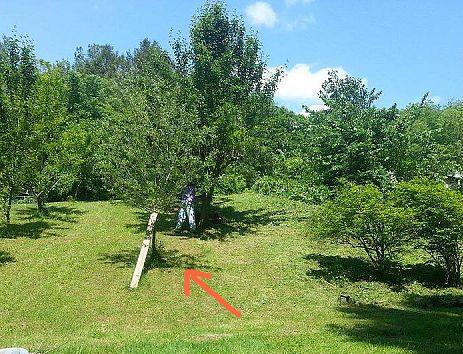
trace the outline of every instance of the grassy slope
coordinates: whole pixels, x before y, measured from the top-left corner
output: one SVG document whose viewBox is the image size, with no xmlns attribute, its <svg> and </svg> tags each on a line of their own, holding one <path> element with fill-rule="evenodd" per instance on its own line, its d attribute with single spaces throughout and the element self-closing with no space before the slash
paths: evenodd
<svg viewBox="0 0 463 354">
<path fill-rule="evenodd" d="M 411 268 L 410 273 L 390 282 L 379 282 L 361 258 L 348 257 L 350 250 L 326 244 L 306 234 L 306 226 L 311 210 L 304 205 L 281 199 L 244 194 L 220 199 L 218 204 L 229 222 L 208 231 L 206 239 L 172 236 L 164 232 L 173 225 L 171 220 L 162 219 L 157 236 L 162 248 L 161 259 L 150 264 L 136 291 L 130 291 L 128 286 L 142 239 L 146 216 L 118 203 L 56 203 L 50 205 L 51 215 L 45 219 L 30 218 L 31 206 L 17 205 L 13 219 L 19 222 L 3 232 L 0 242 L 0 346 L 22 346 L 36 352 L 71 353 L 123 352 L 128 353 L 253 352 L 298 353 L 307 352 L 348 353 L 460 353 L 463 349 L 463 311 L 455 309 L 418 309 L 411 300 L 416 294 L 429 295 L 437 292 L 421 286 L 418 268 Z M 188 267 L 211 272 L 214 278 L 207 283 L 243 314 L 238 320 L 193 284 L 191 298 L 183 295 L 183 269 Z M 337 298 L 341 292 L 347 292 L 357 300 L 358 306 L 338 307 Z"/>
</svg>

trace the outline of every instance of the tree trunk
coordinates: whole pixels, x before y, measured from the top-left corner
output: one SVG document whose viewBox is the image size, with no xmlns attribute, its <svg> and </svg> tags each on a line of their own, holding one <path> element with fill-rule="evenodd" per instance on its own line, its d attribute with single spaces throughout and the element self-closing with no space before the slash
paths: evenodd
<svg viewBox="0 0 463 354">
<path fill-rule="evenodd" d="M 80 179 L 76 187 L 74 195 L 74 201 L 78 201 L 77 200 L 79 189 L 81 185 L 81 181 Z"/>
<path fill-rule="evenodd" d="M 461 266 L 457 269 L 456 274 L 456 285 L 457 287 L 461 287 L 462 286 L 461 277 Z"/>
<path fill-rule="evenodd" d="M 461 258 L 459 255 L 459 251 L 458 247 L 447 254 L 444 255 L 442 265 L 444 267 L 446 275 L 445 284 L 452 287 L 461 287 Z"/>
<path fill-rule="evenodd" d="M 36 199 L 37 199 L 37 210 L 39 215 L 45 215 L 46 213 L 45 203 L 44 198 L 40 195 L 38 195 Z"/>
<path fill-rule="evenodd" d="M 460 287 L 462 283 L 461 282 L 461 271 L 458 262 L 454 262 L 451 266 L 450 269 L 447 269 L 448 274 L 447 275 L 447 282 L 449 286 L 456 287 Z"/>
<path fill-rule="evenodd" d="M 11 212 L 13 196 L 13 191 L 14 190 L 10 189 L 8 197 L 7 215 L 7 223 L 10 223 L 11 216 Z"/>
<path fill-rule="evenodd" d="M 208 191 L 203 193 L 201 197 L 201 203 L 200 216 L 199 225 L 203 228 L 208 224 L 210 213 L 213 195 L 213 188 L 212 188 Z"/>
<path fill-rule="evenodd" d="M 461 285 L 461 277 L 460 272 L 456 271 L 448 274 L 447 279 L 447 285 L 453 287 L 460 287 Z"/>
<path fill-rule="evenodd" d="M 11 219 L 11 211 L 13 196 L 13 192 L 12 188 L 9 188 L 8 193 L 5 199 L 4 208 L 4 216 L 7 224 L 9 224 Z"/>
</svg>

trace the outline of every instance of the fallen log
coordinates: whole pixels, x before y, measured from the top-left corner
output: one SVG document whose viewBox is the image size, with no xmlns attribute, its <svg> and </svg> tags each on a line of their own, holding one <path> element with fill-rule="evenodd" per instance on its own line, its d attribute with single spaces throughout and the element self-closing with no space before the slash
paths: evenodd
<svg viewBox="0 0 463 354">
<path fill-rule="evenodd" d="M 130 285 L 130 288 L 137 288 L 138 284 L 143 271 L 144 266 L 148 253 L 148 251 L 152 248 L 155 243 L 155 224 L 157 219 L 158 213 L 154 212 L 150 215 L 148 223 L 145 237 L 142 244 L 136 265 L 132 278 Z"/>
</svg>

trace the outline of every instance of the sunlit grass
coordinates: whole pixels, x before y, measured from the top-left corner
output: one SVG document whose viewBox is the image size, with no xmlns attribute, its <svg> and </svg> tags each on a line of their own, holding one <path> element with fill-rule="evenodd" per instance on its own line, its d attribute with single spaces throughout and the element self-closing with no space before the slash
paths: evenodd
<svg viewBox="0 0 463 354">
<path fill-rule="evenodd" d="M 136 291 L 128 287 L 144 233 L 147 216 L 119 203 L 50 203 L 50 216 L 42 219 L 35 217 L 33 206 L 15 205 L 12 227 L 1 229 L 0 248 L 0 347 L 22 346 L 33 352 L 72 353 L 237 353 L 302 353 L 306 352 L 347 353 L 460 353 L 463 349 L 463 311 L 456 308 L 442 308 L 427 300 L 431 296 L 447 293 L 450 299 L 463 294 L 460 290 L 434 290 L 429 268 L 410 265 L 393 279 L 383 279 L 375 275 L 362 257 L 349 249 L 331 245 L 307 233 L 312 207 L 282 199 L 246 193 L 217 199 L 217 206 L 225 220 L 198 237 L 170 235 L 174 225 L 171 215 L 160 220 L 157 235 L 159 255 L 149 263 Z M 213 278 L 206 283 L 242 313 L 241 319 L 234 317 L 194 284 L 190 298 L 183 295 L 183 270 L 190 267 L 209 272 Z M 355 306 L 339 306 L 338 296 L 347 292 L 356 302 Z"/>
</svg>

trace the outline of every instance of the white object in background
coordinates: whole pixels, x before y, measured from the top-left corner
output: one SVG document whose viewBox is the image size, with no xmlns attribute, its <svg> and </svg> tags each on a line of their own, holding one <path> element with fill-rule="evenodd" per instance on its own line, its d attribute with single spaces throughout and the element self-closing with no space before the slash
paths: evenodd
<svg viewBox="0 0 463 354">
<path fill-rule="evenodd" d="M 5 349 L 0 349 L 0 354 L 29 354 L 29 353 L 26 349 L 22 348 L 3 348 Z"/>
</svg>

